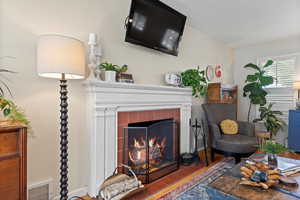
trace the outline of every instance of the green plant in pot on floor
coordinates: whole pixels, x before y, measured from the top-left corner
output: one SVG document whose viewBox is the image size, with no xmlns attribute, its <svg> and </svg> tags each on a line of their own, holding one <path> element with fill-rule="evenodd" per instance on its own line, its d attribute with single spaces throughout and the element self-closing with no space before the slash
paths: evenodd
<svg viewBox="0 0 300 200">
<path fill-rule="evenodd" d="M 277 134 L 286 124 L 283 120 L 278 117 L 284 113 L 281 113 L 283 112 L 271 110 L 274 104 L 271 103 L 267 106 L 262 106 L 259 108 L 260 114 L 260 118 L 254 120 L 253 122 L 263 122 L 265 127 L 270 134 L 270 140 L 264 145 L 263 146 L 261 150 L 262 151 L 268 154 L 268 162 L 273 165 L 277 166 L 277 154 L 281 153 L 286 152 L 289 150 L 282 145 L 277 143 L 273 140 L 273 136 L 276 136 Z"/>
<path fill-rule="evenodd" d="M 246 84 L 243 89 L 243 96 L 245 97 L 249 97 L 250 101 L 250 103 L 248 111 L 248 121 L 250 121 L 250 114 L 252 106 L 253 105 L 258 105 L 262 106 L 266 105 L 267 102 L 266 97 L 268 93 L 265 89 L 265 87 L 273 84 L 274 80 L 275 79 L 271 76 L 266 75 L 266 69 L 274 64 L 272 60 L 268 60 L 263 66 L 258 66 L 252 63 L 247 64 L 244 68 L 251 69 L 255 70 L 253 74 L 248 75 L 246 80 L 245 82 Z"/>
<path fill-rule="evenodd" d="M 192 95 L 197 98 L 200 98 L 206 95 L 207 93 L 208 83 L 205 75 L 205 71 L 204 70 L 200 70 L 198 66 L 196 69 L 188 69 L 181 73 L 181 78 L 182 78 L 181 82 L 181 86 L 187 87 L 191 87 L 192 89 Z M 181 155 L 181 159 L 188 161 L 187 162 L 187 163 L 191 162 L 189 160 L 193 159 L 195 155 L 196 154 L 189 153 L 185 153 Z"/>
<path fill-rule="evenodd" d="M 182 81 L 182 86 L 188 86 L 192 87 L 193 96 L 197 98 L 199 98 L 205 96 L 207 93 L 208 83 L 205 75 L 205 71 L 203 70 L 201 71 L 198 66 L 198 68 L 196 69 L 189 69 L 181 73 Z"/>
<path fill-rule="evenodd" d="M 252 121 L 255 123 L 259 122 L 263 122 L 266 129 L 270 134 L 272 139 L 273 136 L 276 136 L 280 129 L 281 130 L 285 125 L 286 127 L 286 123 L 278 116 L 280 116 L 284 114 L 280 111 L 276 111 L 272 110 L 274 104 L 272 103 L 270 103 L 270 104 L 266 106 L 262 106 L 259 108 L 260 116 L 260 117 Z"/>
</svg>

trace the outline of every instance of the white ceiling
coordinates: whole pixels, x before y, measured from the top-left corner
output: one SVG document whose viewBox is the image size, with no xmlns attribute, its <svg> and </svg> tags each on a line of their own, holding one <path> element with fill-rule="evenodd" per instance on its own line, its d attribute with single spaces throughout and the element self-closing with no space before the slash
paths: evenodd
<svg viewBox="0 0 300 200">
<path fill-rule="evenodd" d="M 291 36 L 300 35 L 300 0 L 161 0 L 164 2 L 174 8 L 187 15 L 189 24 L 202 32 L 207 34 L 213 38 L 224 42 L 233 47 L 237 47 L 284 38 Z"/>
</svg>

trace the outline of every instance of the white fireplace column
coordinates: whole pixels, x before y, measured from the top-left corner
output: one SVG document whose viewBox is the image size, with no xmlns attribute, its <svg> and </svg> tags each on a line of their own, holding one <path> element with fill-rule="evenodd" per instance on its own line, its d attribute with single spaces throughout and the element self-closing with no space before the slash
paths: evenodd
<svg viewBox="0 0 300 200">
<path fill-rule="evenodd" d="M 88 93 L 87 97 L 88 123 L 88 131 L 90 139 L 90 149 L 89 156 L 90 160 L 89 167 L 90 171 L 89 175 L 88 194 L 92 197 L 96 197 L 98 194 L 100 186 L 104 179 L 110 176 L 117 166 L 117 138 L 118 125 L 117 120 L 118 112 L 142 111 L 149 110 L 155 110 L 180 108 L 180 153 L 192 151 L 190 143 L 191 139 L 189 124 L 191 116 L 192 94 L 191 89 L 162 86 L 129 84 L 123 83 L 108 83 L 100 81 L 87 81 L 85 84 Z"/>
</svg>

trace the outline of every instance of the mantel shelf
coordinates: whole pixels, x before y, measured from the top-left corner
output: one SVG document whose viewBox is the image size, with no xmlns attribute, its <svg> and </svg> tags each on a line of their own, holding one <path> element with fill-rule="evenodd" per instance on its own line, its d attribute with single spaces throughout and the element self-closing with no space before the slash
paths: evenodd
<svg viewBox="0 0 300 200">
<path fill-rule="evenodd" d="M 96 87 L 118 89 L 129 89 L 148 90 L 167 91 L 189 93 L 193 92 L 191 88 L 186 88 L 170 86 L 154 85 L 143 84 L 139 84 L 112 82 L 108 82 L 97 80 L 86 80 L 83 84 L 87 87 Z"/>
</svg>

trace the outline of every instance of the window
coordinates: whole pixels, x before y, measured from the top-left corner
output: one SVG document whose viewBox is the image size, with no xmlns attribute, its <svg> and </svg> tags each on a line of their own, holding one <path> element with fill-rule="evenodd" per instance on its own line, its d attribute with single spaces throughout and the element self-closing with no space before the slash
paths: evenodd
<svg viewBox="0 0 300 200">
<path fill-rule="evenodd" d="M 295 70 L 296 66 L 296 57 L 287 56 L 284 56 L 280 57 L 264 59 L 263 58 L 261 62 L 257 62 L 260 64 L 264 64 L 267 60 L 271 59 L 274 61 L 273 65 L 266 68 L 266 74 L 275 78 L 274 83 L 271 85 L 267 87 L 269 88 L 280 88 L 284 87 L 285 88 L 287 87 L 292 88 L 293 86 L 293 82 L 295 78 L 296 74 Z"/>
<path fill-rule="evenodd" d="M 274 61 L 273 65 L 266 68 L 266 74 L 275 78 L 274 83 L 266 88 L 268 93 L 267 98 L 267 103 L 274 103 L 273 109 L 283 112 L 282 120 L 283 119 L 288 123 L 288 110 L 293 109 L 294 107 L 294 102 L 293 83 L 295 79 L 296 75 L 296 63 L 297 55 L 293 56 L 284 56 L 259 59 L 257 64 L 263 65 L 270 59 Z M 259 116 L 258 106 L 257 109 L 256 116 Z"/>
</svg>

